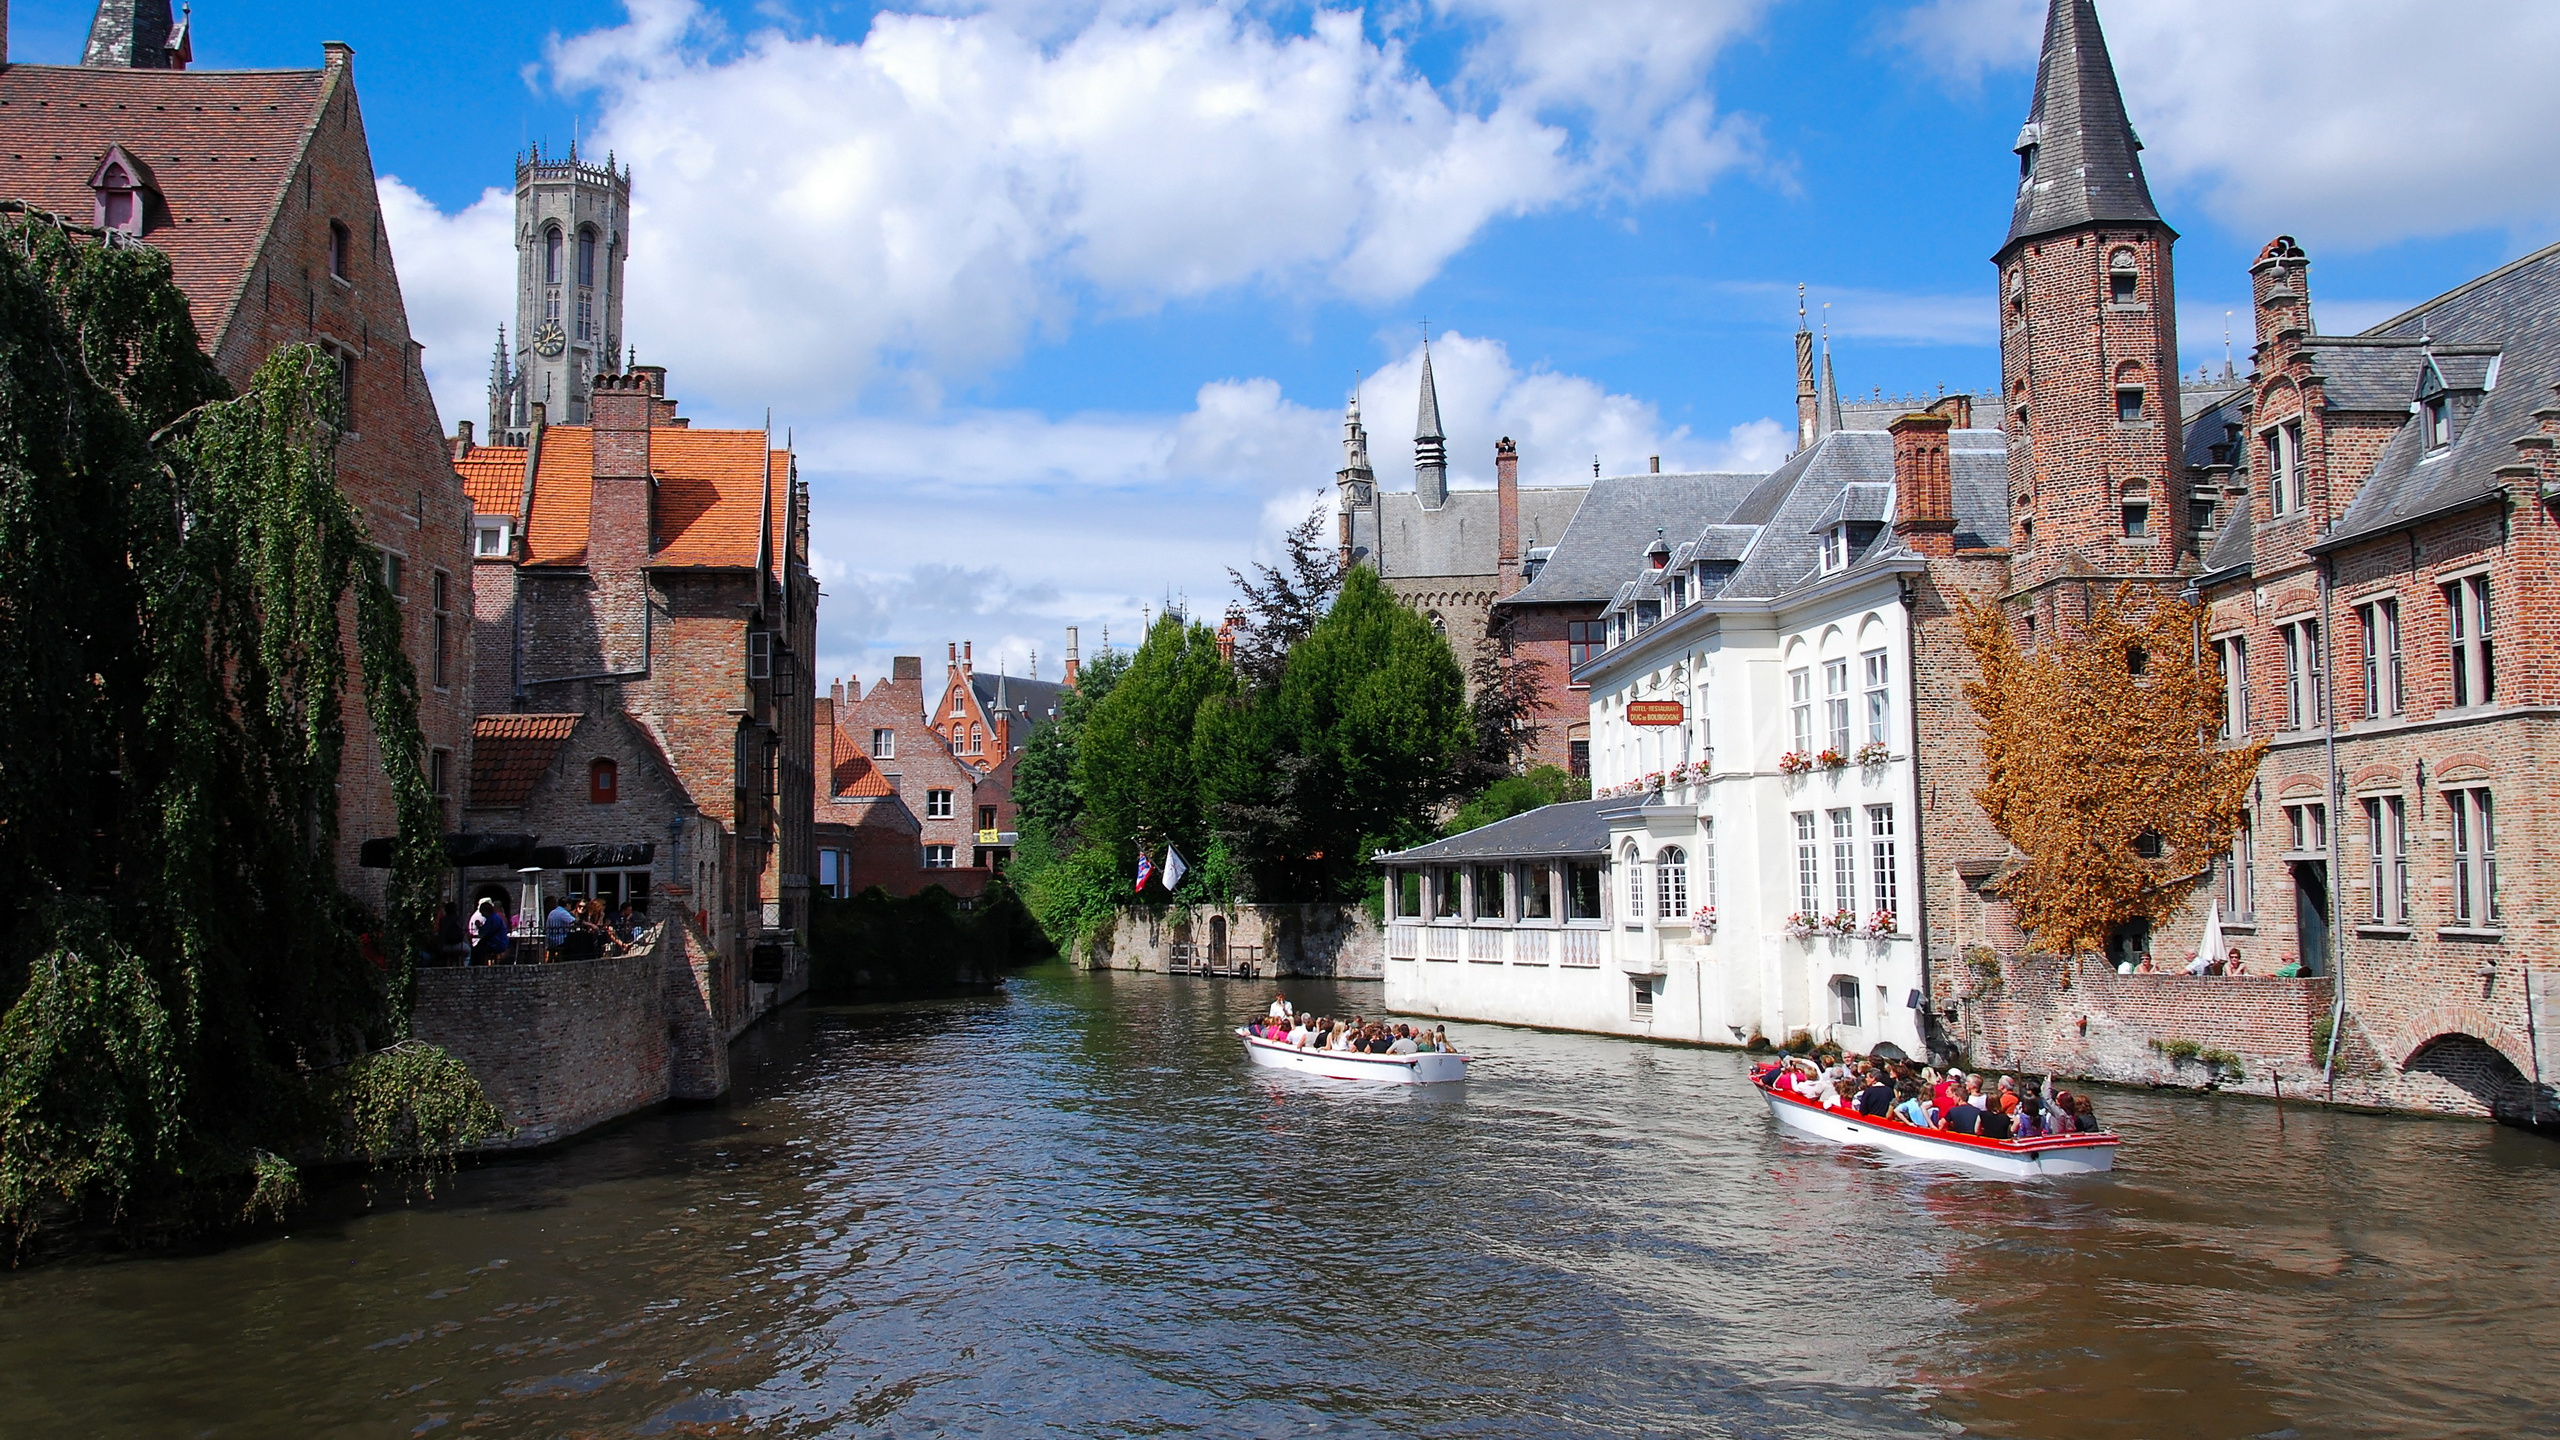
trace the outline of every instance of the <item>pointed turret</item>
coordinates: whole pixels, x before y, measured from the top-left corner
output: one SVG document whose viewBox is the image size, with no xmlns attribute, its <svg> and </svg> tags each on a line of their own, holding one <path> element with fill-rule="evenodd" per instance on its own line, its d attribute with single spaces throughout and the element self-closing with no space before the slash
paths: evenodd
<svg viewBox="0 0 2560 1440">
<path fill-rule="evenodd" d="M 1435 510 L 1444 506 L 1447 497 L 1446 442 L 1442 427 L 1430 355 L 1426 341 L 1422 362 L 1414 456 L 1417 496 L 1424 509 Z"/>
<path fill-rule="evenodd" d="M 2092 0 L 2051 0 L 2034 102 L 2014 147 L 2020 158 L 2020 185 L 2005 248 L 2032 237 L 2104 222 L 2160 222 L 2139 159 L 2141 143 L 2130 124 Z"/>
<path fill-rule="evenodd" d="M 100 0 L 94 15 L 81 63 L 92 68 L 183 69 L 192 55 L 186 25 L 174 23 L 168 0 Z"/>
</svg>

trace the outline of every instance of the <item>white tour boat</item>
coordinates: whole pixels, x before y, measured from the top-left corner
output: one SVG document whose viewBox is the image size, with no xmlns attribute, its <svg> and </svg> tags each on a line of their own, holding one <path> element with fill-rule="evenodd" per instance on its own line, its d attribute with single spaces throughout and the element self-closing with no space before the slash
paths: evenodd
<svg viewBox="0 0 2560 1440">
<path fill-rule="evenodd" d="M 1249 1059 L 1256 1066 L 1330 1078 L 1388 1084 L 1426 1084 L 1456 1082 L 1465 1079 L 1470 1056 L 1449 1052 L 1428 1052 L 1408 1055 L 1378 1054 L 1301 1048 L 1259 1037 L 1240 1026 L 1235 1033 L 1244 1041 Z"/>
<path fill-rule="evenodd" d="M 2097 1173 L 2111 1170 L 2120 1139 L 2112 1131 L 2007 1141 L 1919 1128 L 1888 1118 L 1881 1119 L 1850 1111 L 1831 1110 L 1805 1098 L 1756 1084 L 1780 1126 L 1798 1135 L 1842 1145 L 1868 1147 L 1911 1158 L 1953 1164 L 2014 1179 Z"/>
</svg>

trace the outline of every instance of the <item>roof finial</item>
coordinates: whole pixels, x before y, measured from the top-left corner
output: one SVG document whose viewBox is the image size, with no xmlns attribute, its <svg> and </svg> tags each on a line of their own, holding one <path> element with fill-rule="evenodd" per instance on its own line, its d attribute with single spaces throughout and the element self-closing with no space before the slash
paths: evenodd
<svg viewBox="0 0 2560 1440">
<path fill-rule="evenodd" d="M 1799 282 L 1798 289 L 1798 295 L 1799 333 L 1804 332 L 1807 328 L 1806 284 Z"/>
</svg>

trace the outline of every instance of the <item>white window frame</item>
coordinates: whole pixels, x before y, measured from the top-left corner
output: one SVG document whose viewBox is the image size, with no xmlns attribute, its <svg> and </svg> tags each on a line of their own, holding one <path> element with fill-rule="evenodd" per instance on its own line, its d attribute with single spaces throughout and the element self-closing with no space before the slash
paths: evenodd
<svg viewBox="0 0 2560 1440">
<path fill-rule="evenodd" d="M 929 844 L 924 846 L 923 869 L 956 869 L 955 845 L 951 844 Z"/>
<path fill-rule="evenodd" d="M 2296 732 L 2320 727 L 2325 721 L 2326 710 L 2325 673 L 2317 618 L 2305 617 L 2281 623 L 2278 628 L 2284 640 L 2286 668 L 2286 730 Z"/>
<path fill-rule="evenodd" d="M 1872 914 L 1892 912 L 1896 918 L 1896 930 L 1903 928 L 1898 899 L 1898 842 L 1894 806 L 1886 804 L 1867 806 L 1871 866 Z"/>
<path fill-rule="evenodd" d="M 871 758 L 881 760 L 894 759 L 896 755 L 896 730 L 890 727 L 873 727 L 870 752 Z"/>
<path fill-rule="evenodd" d="M 2445 790 L 2453 857 L 2455 922 L 2460 927 L 2487 929 L 2501 928 L 2502 918 L 2498 889 L 2494 804 L 2491 791 L 2484 786 L 2463 786 Z"/>
<path fill-rule="evenodd" d="M 2244 738 L 2248 733 L 2250 722 L 2250 692 L 2246 636 L 2235 634 L 2222 637 L 2214 642 L 2222 664 L 2226 713 L 2222 733 L 2227 738 Z"/>
<path fill-rule="evenodd" d="M 2405 798 L 2396 794 L 2364 798 L 2369 856 L 2369 880 L 2372 892 L 2368 913 L 2374 923 L 2390 926 L 2405 926 L 2409 919 L 2409 882 Z"/>
<path fill-rule="evenodd" d="M 1800 666 L 1788 671 L 1790 727 L 1794 750 L 1810 753 L 1813 749 L 1812 673 L 1810 667 Z"/>
<path fill-rule="evenodd" d="M 475 516 L 473 556 L 477 559 L 506 558 L 512 554 L 513 526 L 511 517 L 497 516 Z"/>
<path fill-rule="evenodd" d="M 949 819 L 955 816 L 954 802 L 955 792 L 951 789 L 928 789 L 926 800 L 926 819 Z"/>
<path fill-rule="evenodd" d="M 1852 747 L 1850 702 L 1851 676 L 1850 661 L 1844 657 L 1824 661 L 1824 710 L 1826 747 L 1847 755 Z"/>
<path fill-rule="evenodd" d="M 1685 849 L 1677 845 L 1667 845 L 1658 850 L 1655 859 L 1656 918 L 1663 921 L 1686 921 L 1688 917 L 1688 857 Z"/>
<path fill-rule="evenodd" d="M 2441 579 L 2439 584 L 2446 603 L 2449 698 L 2454 709 L 2493 703 L 2495 695 L 2492 576 L 2482 571 Z"/>
<path fill-rule="evenodd" d="M 1883 649 L 1865 651 L 1862 658 L 1866 705 L 1866 738 L 1869 743 L 1890 743 L 1891 721 L 1890 672 L 1889 652 Z"/>
<path fill-rule="evenodd" d="M 2402 647 L 2402 632 L 2397 595 L 2379 595 L 2357 606 L 2362 656 L 2364 717 L 2370 719 L 2402 714 L 2405 706 L 2405 678 Z"/>
<path fill-rule="evenodd" d="M 1850 808 L 1836 808 L 1829 811 L 1832 852 L 1834 910 L 1855 913 L 1859 910 L 1859 892 L 1856 837 L 1856 811 Z"/>
<path fill-rule="evenodd" d="M 1796 841 L 1796 866 L 1798 913 L 1809 921 L 1821 915 L 1820 854 L 1816 814 L 1811 811 L 1798 811 L 1792 817 Z"/>
</svg>

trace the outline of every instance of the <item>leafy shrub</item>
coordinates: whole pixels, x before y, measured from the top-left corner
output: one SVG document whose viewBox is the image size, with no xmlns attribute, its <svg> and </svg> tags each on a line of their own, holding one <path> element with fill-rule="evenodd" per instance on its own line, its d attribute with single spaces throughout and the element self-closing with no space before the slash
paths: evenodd
<svg viewBox="0 0 2560 1440">
<path fill-rule="evenodd" d="M 2240 1055 L 2226 1049 L 2214 1048 L 2205 1048 L 2198 1052 L 2197 1059 L 2225 1079 L 2238 1080 L 2245 1078 L 2245 1068 Z"/>
<path fill-rule="evenodd" d="M 2165 1040 L 2152 1040 L 2151 1047 L 2171 1060 L 2172 1064 L 2183 1064 L 2196 1059 L 2204 1053 L 2204 1048 L 2199 1041 L 2183 1038 L 2173 1038 Z"/>
</svg>

